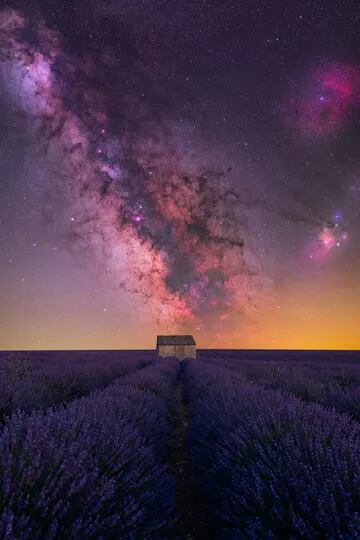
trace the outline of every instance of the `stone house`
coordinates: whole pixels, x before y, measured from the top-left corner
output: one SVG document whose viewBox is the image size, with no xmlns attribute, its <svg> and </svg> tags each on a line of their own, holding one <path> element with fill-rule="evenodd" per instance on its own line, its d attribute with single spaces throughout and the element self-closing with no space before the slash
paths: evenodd
<svg viewBox="0 0 360 540">
<path fill-rule="evenodd" d="M 157 336 L 157 353 L 159 357 L 170 357 L 168 356 L 176 357 L 180 359 L 187 358 L 196 358 L 196 343 L 192 335 L 167 335 L 163 336 Z"/>
</svg>

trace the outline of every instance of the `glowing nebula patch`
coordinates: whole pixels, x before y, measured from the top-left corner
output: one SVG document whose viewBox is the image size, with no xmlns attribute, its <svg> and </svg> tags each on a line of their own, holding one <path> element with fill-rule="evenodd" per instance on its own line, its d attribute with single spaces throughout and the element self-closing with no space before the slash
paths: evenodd
<svg viewBox="0 0 360 540">
<path fill-rule="evenodd" d="M 331 224 L 323 224 L 319 231 L 317 238 L 312 240 L 306 248 L 306 257 L 312 260 L 321 262 L 326 260 L 335 250 L 339 250 L 348 240 L 348 234 L 340 224 L 340 220 Z"/>
<path fill-rule="evenodd" d="M 360 73 L 357 67 L 350 65 L 333 63 L 313 70 L 303 83 L 299 85 L 298 91 L 287 102 L 283 109 L 283 115 L 285 123 L 288 127 L 310 136 L 324 136 L 332 134 L 347 127 L 351 122 L 360 107 Z"/>
</svg>

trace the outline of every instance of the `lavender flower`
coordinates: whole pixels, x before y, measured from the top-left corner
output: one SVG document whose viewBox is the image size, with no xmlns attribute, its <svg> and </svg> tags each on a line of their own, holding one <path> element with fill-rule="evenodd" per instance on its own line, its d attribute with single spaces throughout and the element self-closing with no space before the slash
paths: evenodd
<svg viewBox="0 0 360 540">
<path fill-rule="evenodd" d="M 190 443 L 196 486 L 206 505 L 211 530 L 220 538 L 252 538 L 256 539 L 285 538 L 316 538 L 347 539 L 360 538 L 360 523 L 358 511 L 360 507 L 360 426 L 349 417 L 315 404 L 309 404 L 281 392 L 262 388 L 258 384 L 249 383 L 233 372 L 201 362 L 189 362 L 186 368 L 186 389 L 191 414 Z"/>
<path fill-rule="evenodd" d="M 116 378 L 135 371 L 149 364 L 154 358 L 154 354 L 150 351 L 85 351 L 72 351 L 40 352 L 2 353 L 0 357 L 0 419 L 17 409 L 28 410 L 49 407 L 89 393 L 96 388 L 103 388 Z"/>
<path fill-rule="evenodd" d="M 55 539 L 166 538 L 174 518 L 174 483 L 159 455 L 155 440 L 165 447 L 170 426 L 166 424 L 168 401 L 177 373 L 178 363 L 155 363 L 151 366 L 117 381 L 107 389 L 93 392 L 89 397 L 74 400 L 67 405 L 42 411 L 34 411 L 28 415 L 20 411 L 7 419 L 0 435 L 0 537 L 5 539 Z"/>
</svg>

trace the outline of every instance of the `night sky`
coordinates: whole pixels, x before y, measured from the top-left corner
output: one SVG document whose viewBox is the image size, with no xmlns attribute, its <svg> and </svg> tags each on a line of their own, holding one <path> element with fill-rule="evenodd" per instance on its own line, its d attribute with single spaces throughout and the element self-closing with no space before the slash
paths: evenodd
<svg viewBox="0 0 360 540">
<path fill-rule="evenodd" d="M 0 5 L 0 349 L 135 348 L 154 347 L 156 333 L 193 333 L 200 347 L 294 348 L 360 348 L 360 6 L 358 1 L 325 0 L 279 1 L 87 0 L 44 0 Z"/>
</svg>

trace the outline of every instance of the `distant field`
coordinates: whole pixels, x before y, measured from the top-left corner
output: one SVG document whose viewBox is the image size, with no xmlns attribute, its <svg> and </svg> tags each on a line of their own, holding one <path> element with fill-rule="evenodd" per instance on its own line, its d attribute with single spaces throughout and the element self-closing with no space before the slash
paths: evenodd
<svg viewBox="0 0 360 540">
<path fill-rule="evenodd" d="M 285 351 L 199 350 L 197 360 L 157 359 L 155 351 L 68 351 L 0 352 L 0 539 L 165 539 L 169 538 L 270 539 L 360 539 L 360 352 L 343 351 Z"/>
</svg>

